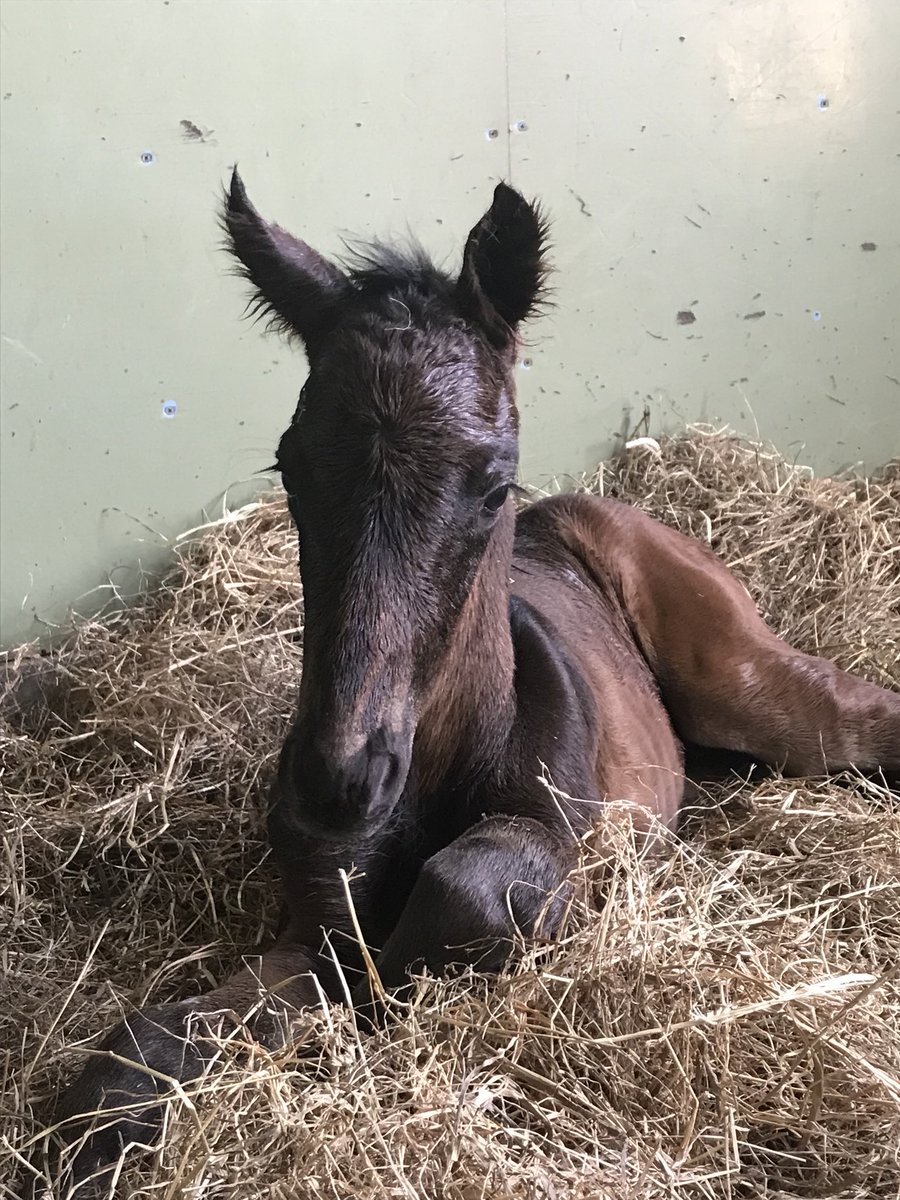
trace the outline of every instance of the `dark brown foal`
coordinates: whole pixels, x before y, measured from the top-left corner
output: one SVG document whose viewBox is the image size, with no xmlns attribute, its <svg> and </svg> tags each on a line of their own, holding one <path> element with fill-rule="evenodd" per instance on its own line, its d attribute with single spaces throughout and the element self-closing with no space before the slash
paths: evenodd
<svg viewBox="0 0 900 1200">
<path fill-rule="evenodd" d="M 351 926 L 341 870 L 351 873 L 355 909 L 386 989 L 403 987 L 413 970 L 468 962 L 495 971 L 566 881 L 579 839 L 609 797 L 636 800 L 649 816 L 673 824 L 684 794 L 684 743 L 740 751 L 799 775 L 848 768 L 900 770 L 900 697 L 792 649 L 768 631 L 742 588 L 708 550 L 617 502 L 575 494 L 541 501 L 516 516 L 511 495 L 519 450 L 514 381 L 517 328 L 535 307 L 544 273 L 544 228 L 538 212 L 504 184 L 469 237 L 458 279 L 439 273 L 423 255 L 378 248 L 341 268 L 255 212 L 235 172 L 222 218 L 230 247 L 254 289 L 253 307 L 305 345 L 311 368 L 294 417 L 279 446 L 278 461 L 298 531 L 307 627 L 297 717 L 285 743 L 271 800 L 270 839 L 282 872 L 286 919 L 276 946 L 213 993 L 135 1013 L 111 1034 L 60 1103 L 70 1146 L 99 1109 L 103 1119 L 55 1170 L 84 1193 L 103 1188 L 123 1146 L 152 1139 L 170 1083 L 196 1078 L 210 1057 L 205 1022 L 246 1028 L 270 1044 L 281 1041 L 304 1007 L 344 996 L 344 982 L 323 943 L 328 934 L 358 1003 L 367 1003 L 370 991 Z M 543 770 L 572 802 L 560 802 L 541 781 Z M 552 932 L 558 909 L 551 905 L 543 927 Z"/>
</svg>

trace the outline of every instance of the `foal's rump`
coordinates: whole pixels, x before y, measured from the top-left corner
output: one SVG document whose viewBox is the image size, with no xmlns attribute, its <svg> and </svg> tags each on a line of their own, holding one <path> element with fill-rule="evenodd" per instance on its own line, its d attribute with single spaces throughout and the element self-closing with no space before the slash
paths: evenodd
<svg viewBox="0 0 900 1200">
<path fill-rule="evenodd" d="M 556 518 L 557 533 L 594 581 L 599 592 L 617 606 L 654 678 L 678 736 L 687 743 L 743 753 L 798 775 L 827 773 L 847 768 L 900 770 L 900 695 L 838 669 L 832 662 L 798 651 L 776 636 L 763 620 L 746 590 L 709 548 L 618 501 L 585 495 L 567 497 Z"/>
</svg>

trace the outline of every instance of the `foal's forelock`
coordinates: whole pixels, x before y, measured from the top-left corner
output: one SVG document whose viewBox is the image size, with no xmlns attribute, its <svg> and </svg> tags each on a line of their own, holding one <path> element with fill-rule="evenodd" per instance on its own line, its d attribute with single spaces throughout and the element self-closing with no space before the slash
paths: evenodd
<svg viewBox="0 0 900 1200">
<path fill-rule="evenodd" d="M 408 328 L 394 329 L 381 318 L 368 317 L 362 327 L 353 324 L 340 330 L 329 340 L 313 369 L 317 407 L 338 411 L 367 428 L 386 433 L 423 426 L 432 440 L 431 450 L 437 456 L 451 452 L 457 438 L 482 442 L 501 431 L 511 419 L 513 433 L 518 425 L 511 379 L 511 356 L 488 345 L 448 310 L 442 313 L 443 321 L 436 325 L 433 316 L 420 324 L 417 313 Z"/>
</svg>

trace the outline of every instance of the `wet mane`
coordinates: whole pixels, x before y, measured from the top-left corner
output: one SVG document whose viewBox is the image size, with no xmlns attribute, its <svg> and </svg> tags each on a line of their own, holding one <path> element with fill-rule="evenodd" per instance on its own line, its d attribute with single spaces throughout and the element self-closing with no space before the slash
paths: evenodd
<svg viewBox="0 0 900 1200">
<path fill-rule="evenodd" d="M 427 323 L 437 320 L 444 324 L 455 323 L 454 319 L 458 314 L 455 302 L 456 280 L 437 266 L 424 248 L 418 242 L 392 243 L 380 241 L 351 241 L 339 261 L 355 294 L 355 305 L 398 326 Z"/>
<path fill-rule="evenodd" d="M 395 290 L 411 290 L 423 293 L 448 293 L 454 289 L 454 280 L 448 273 L 438 268 L 424 247 L 416 241 L 392 243 L 379 240 L 354 240 L 345 243 L 345 253 L 338 259 L 351 284 L 362 294 L 376 296 Z"/>
</svg>

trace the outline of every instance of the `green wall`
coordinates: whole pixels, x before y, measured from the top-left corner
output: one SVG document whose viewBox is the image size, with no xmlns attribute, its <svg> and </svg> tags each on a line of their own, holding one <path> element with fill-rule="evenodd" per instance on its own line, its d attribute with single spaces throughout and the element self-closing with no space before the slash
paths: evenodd
<svg viewBox="0 0 900 1200">
<path fill-rule="evenodd" d="M 524 477 L 538 484 L 589 467 L 618 444 L 649 406 L 652 433 L 698 419 L 762 434 L 824 471 L 858 461 L 870 467 L 900 452 L 900 237 L 900 119 L 897 102 L 900 8 L 894 0 L 763 0 L 742 4 L 684 0 L 28 0 L 2 4 L 2 560 L 1 637 L 6 644 L 64 624 L 71 605 L 88 612 L 161 565 L 176 534 L 250 495 L 294 404 L 304 371 L 302 358 L 239 319 L 244 295 L 219 251 L 214 216 L 219 186 L 236 160 L 260 209 L 328 251 L 339 251 L 341 233 L 417 234 L 437 255 L 453 258 L 501 176 L 544 200 L 555 221 L 556 310 L 535 328 L 520 370 Z"/>
</svg>

